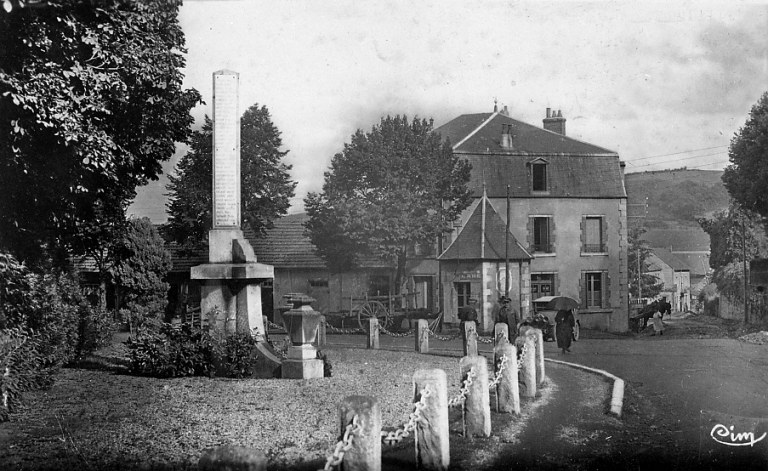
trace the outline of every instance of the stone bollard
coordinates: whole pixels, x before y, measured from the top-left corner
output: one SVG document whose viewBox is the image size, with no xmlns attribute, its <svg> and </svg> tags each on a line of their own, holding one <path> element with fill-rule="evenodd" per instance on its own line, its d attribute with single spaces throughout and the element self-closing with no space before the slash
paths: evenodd
<svg viewBox="0 0 768 471">
<path fill-rule="evenodd" d="M 326 346 L 327 340 L 326 338 L 327 334 L 327 320 L 325 315 L 321 315 L 316 340 L 316 346 L 319 348 Z"/>
<path fill-rule="evenodd" d="M 352 440 L 350 449 L 344 454 L 341 469 L 348 471 L 381 471 L 381 413 L 379 405 L 375 398 L 367 396 L 347 396 L 339 406 L 339 418 L 340 432 L 339 439 L 342 439 L 348 425 L 353 423 L 354 416 L 358 416 L 357 425 L 361 427 L 359 431 L 351 434 Z"/>
<path fill-rule="evenodd" d="M 415 339 L 415 351 L 419 353 L 429 353 L 429 322 L 425 319 L 418 319 L 417 323 Z"/>
<path fill-rule="evenodd" d="M 534 336 L 526 335 L 516 337 L 515 345 L 522 354 L 522 364 L 519 373 L 519 381 L 520 397 L 534 398 L 537 390 L 536 386 L 535 345 Z"/>
<path fill-rule="evenodd" d="M 500 381 L 496 387 L 497 412 L 520 414 L 520 397 L 518 381 L 517 352 L 517 348 L 509 342 L 501 343 L 495 347 L 494 352 L 495 370 L 498 371 L 501 361 L 502 356 L 507 356 L 507 361 Z"/>
<path fill-rule="evenodd" d="M 448 403 L 447 392 L 447 380 L 445 371 L 438 369 L 422 369 L 416 371 L 413 376 L 414 394 L 414 403 L 421 399 L 420 393 L 425 387 L 429 387 L 431 394 L 426 400 L 426 406 L 421 412 L 422 420 L 418 422 L 414 435 L 417 469 L 446 471 L 450 463 Z"/>
<path fill-rule="evenodd" d="M 203 471 L 267 471 L 267 456 L 261 451 L 256 449 L 239 446 L 230 445 L 218 446 L 220 447 L 205 450 L 201 456 L 198 463 L 198 470 Z"/>
<path fill-rule="evenodd" d="M 463 406 L 464 432 L 464 436 L 479 436 L 486 437 L 490 436 L 491 428 L 489 389 L 487 362 L 485 357 L 475 355 L 463 357 L 460 362 L 460 368 L 462 381 L 466 378 L 470 370 L 474 369 L 475 375 Z"/>
<path fill-rule="evenodd" d="M 494 326 L 494 347 L 495 347 L 502 343 L 509 342 L 509 326 L 505 323 L 496 323 Z"/>
<path fill-rule="evenodd" d="M 462 325 L 462 330 L 463 350 L 464 356 L 472 356 L 477 355 L 478 350 L 477 347 L 477 338 L 476 325 L 474 321 L 465 321 Z"/>
<path fill-rule="evenodd" d="M 379 323 L 377 318 L 372 317 L 368 319 L 367 340 L 367 349 L 379 349 Z"/>
<path fill-rule="evenodd" d="M 536 356 L 536 367 L 535 365 L 537 388 L 544 385 L 546 381 L 545 369 L 544 354 L 544 345 L 543 332 L 539 329 L 534 329 L 535 334 Z"/>
</svg>

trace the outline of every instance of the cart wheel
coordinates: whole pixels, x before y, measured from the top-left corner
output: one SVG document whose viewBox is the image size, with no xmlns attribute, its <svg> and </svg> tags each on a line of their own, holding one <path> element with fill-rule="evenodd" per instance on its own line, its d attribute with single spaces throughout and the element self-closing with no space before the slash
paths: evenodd
<svg viewBox="0 0 768 471">
<path fill-rule="evenodd" d="M 392 322 L 390 315 L 385 306 L 380 301 L 369 301 L 357 307 L 357 317 L 360 328 L 365 329 L 367 328 L 367 319 L 374 317 L 377 318 L 381 327 L 388 328 Z"/>
<path fill-rule="evenodd" d="M 574 341 L 578 341 L 580 337 L 580 323 L 577 321 L 574 326 L 573 332 L 572 336 Z"/>
</svg>

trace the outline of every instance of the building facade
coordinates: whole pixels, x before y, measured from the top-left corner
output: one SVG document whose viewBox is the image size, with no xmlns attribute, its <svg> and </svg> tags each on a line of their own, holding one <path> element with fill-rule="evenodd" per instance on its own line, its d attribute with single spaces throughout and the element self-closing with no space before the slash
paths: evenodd
<svg viewBox="0 0 768 471">
<path fill-rule="evenodd" d="M 617 153 L 566 136 L 563 114 L 548 109 L 541 128 L 511 118 L 506 109 L 489 113 L 461 115 L 435 130 L 452 143 L 454 153 L 472 163 L 470 186 L 476 198 L 487 199 L 494 212 L 505 221 L 508 213 L 510 230 L 525 251 L 530 254 L 529 273 L 522 278 L 510 297 L 519 301 L 517 308 L 523 314 L 530 312 L 532 300 L 545 295 L 564 295 L 580 300 L 579 316 L 582 327 L 619 332 L 628 330 L 627 249 L 627 201 L 622 163 Z M 463 214 L 457 228 L 444 244 L 447 248 L 459 236 L 475 210 L 471 206 Z M 455 321 L 461 293 L 449 294 L 457 298 L 445 303 L 446 322 Z M 480 294 L 480 304 L 487 307 L 497 302 L 498 293 L 485 287 Z"/>
</svg>

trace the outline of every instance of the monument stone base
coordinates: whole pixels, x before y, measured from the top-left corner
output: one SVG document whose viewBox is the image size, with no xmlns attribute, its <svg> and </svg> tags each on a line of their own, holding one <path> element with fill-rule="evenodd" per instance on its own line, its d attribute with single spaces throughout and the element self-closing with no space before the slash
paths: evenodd
<svg viewBox="0 0 768 471">
<path fill-rule="evenodd" d="M 305 379 L 324 378 L 324 362 L 320 359 L 307 359 L 301 360 L 285 359 L 282 363 L 282 378 L 289 379 Z"/>
</svg>

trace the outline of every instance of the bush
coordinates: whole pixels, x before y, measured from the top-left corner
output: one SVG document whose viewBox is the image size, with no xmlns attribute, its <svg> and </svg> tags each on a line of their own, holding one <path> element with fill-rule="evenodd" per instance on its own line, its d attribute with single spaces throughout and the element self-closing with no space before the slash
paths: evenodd
<svg viewBox="0 0 768 471">
<path fill-rule="evenodd" d="M 228 336 L 224 342 L 220 368 L 220 373 L 228 377 L 241 378 L 251 376 L 253 373 L 254 360 L 258 357 L 258 352 L 256 348 L 256 341 L 250 333 L 237 333 L 233 335 Z"/>
<path fill-rule="evenodd" d="M 59 364 L 57 360 L 42 353 L 46 349 L 42 347 L 50 340 L 45 339 L 44 335 L 30 332 L 20 328 L 0 329 L 0 422 L 7 420 L 10 413 L 21 404 L 22 393 L 30 390 L 46 388 L 52 385 L 55 371 L 58 370 Z"/>
<path fill-rule="evenodd" d="M 253 372 L 254 362 L 257 358 L 256 340 L 248 333 L 240 333 L 228 336 L 223 336 L 187 323 L 176 325 L 158 322 L 153 324 L 134 338 L 125 343 L 129 349 L 128 359 L 130 372 L 134 374 L 159 377 L 207 376 L 212 377 L 216 375 L 239 378 L 250 376 Z"/>
<path fill-rule="evenodd" d="M 208 376 L 213 376 L 215 371 L 214 363 L 216 343 L 209 333 L 188 323 L 175 326 L 165 323 L 157 323 L 156 327 L 151 325 L 126 343 L 129 349 L 129 368 L 133 374 L 160 377 Z"/>
</svg>

